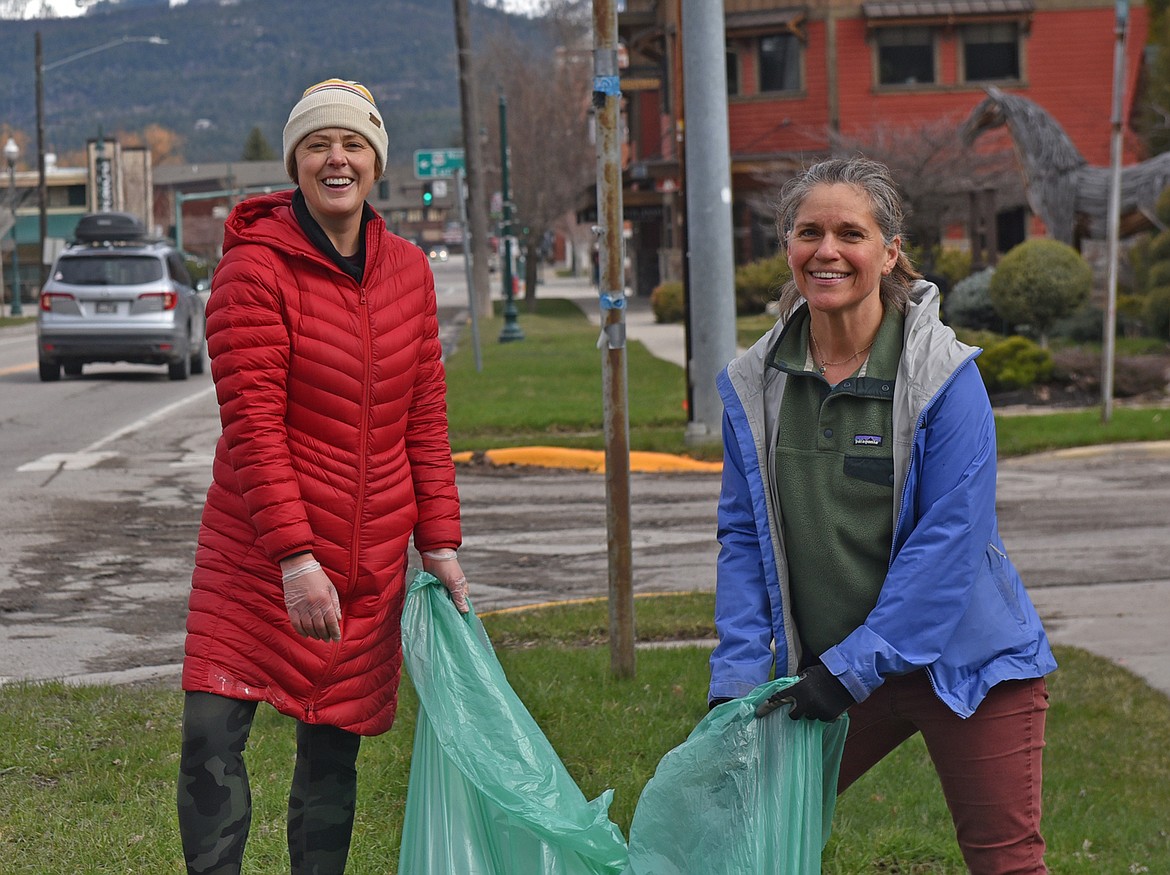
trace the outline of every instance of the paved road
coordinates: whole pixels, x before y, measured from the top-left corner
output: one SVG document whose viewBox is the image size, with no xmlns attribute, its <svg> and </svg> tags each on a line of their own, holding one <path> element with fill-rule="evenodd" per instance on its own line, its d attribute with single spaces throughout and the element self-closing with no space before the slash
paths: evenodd
<svg viewBox="0 0 1170 875">
<path fill-rule="evenodd" d="M 1170 695 L 1170 535 L 1170 443 L 1164 442 L 1078 449 L 1010 460 L 1000 465 L 998 507 L 1006 543 L 1055 642 L 1081 647 L 1130 668 L 1159 690 Z"/>
</svg>

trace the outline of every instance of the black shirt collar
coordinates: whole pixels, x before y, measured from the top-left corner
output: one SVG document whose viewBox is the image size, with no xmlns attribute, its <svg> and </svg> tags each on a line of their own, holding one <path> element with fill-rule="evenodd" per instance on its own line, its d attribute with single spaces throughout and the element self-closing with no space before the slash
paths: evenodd
<svg viewBox="0 0 1170 875">
<path fill-rule="evenodd" d="M 292 206 L 295 218 L 311 243 L 357 282 L 362 283 L 366 258 L 366 227 L 374 212 L 367 202 L 363 204 L 358 250 L 353 256 L 347 257 L 339 253 L 319 224 L 310 213 L 302 191 L 298 187 L 293 195 Z"/>
</svg>

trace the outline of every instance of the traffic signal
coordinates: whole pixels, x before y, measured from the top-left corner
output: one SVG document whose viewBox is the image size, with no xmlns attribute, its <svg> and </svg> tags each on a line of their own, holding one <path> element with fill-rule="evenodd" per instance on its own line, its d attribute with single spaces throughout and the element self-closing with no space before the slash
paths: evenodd
<svg viewBox="0 0 1170 875">
<path fill-rule="evenodd" d="M 423 205 L 428 207 L 432 205 L 434 197 L 432 184 L 429 182 L 424 182 L 422 188 L 422 201 Z"/>
</svg>

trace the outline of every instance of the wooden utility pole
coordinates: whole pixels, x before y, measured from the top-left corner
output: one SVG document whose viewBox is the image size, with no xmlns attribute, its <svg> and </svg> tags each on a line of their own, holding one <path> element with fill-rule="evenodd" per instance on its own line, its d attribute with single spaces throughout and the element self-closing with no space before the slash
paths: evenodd
<svg viewBox="0 0 1170 875">
<path fill-rule="evenodd" d="M 465 170 L 468 188 L 467 211 L 471 241 L 470 252 L 465 252 L 465 258 L 471 258 L 471 278 L 476 312 L 485 318 L 491 318 L 488 233 L 488 207 L 485 190 L 478 104 L 472 76 L 473 61 L 470 38 L 469 13 L 469 0 L 454 0 L 455 27 L 458 61 Z M 462 190 L 455 193 L 462 198 Z"/>
<path fill-rule="evenodd" d="M 620 144 L 620 77 L 618 65 L 617 14 L 615 0 L 593 0 L 594 65 L 593 106 L 596 123 L 597 177 L 597 231 L 600 246 L 599 287 L 602 333 L 601 337 L 604 408 L 609 590 L 609 624 L 612 674 L 617 677 L 635 676 L 635 645 L 632 571 L 632 542 L 630 518 L 630 479 L 623 236 L 622 183 Z"/>
</svg>

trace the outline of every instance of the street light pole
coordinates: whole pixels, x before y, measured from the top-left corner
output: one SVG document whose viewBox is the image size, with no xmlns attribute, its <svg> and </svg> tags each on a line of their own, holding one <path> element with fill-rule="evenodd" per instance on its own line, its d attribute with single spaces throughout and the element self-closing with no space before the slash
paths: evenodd
<svg viewBox="0 0 1170 875">
<path fill-rule="evenodd" d="M 42 288 L 47 280 L 47 269 L 45 254 L 45 243 L 47 236 L 47 189 L 44 138 L 43 85 L 43 74 L 44 70 L 41 34 L 39 30 L 35 33 L 35 65 L 36 69 L 35 84 L 36 133 L 38 178 L 37 187 L 38 213 L 38 239 L 39 251 L 37 256 L 39 263 L 39 273 L 38 288 Z"/>
<path fill-rule="evenodd" d="M 40 251 L 40 285 L 46 281 L 45 242 L 47 238 L 47 189 L 44 134 L 44 73 L 87 56 L 130 43 L 147 43 L 153 45 L 167 45 L 170 41 L 160 36 L 132 36 L 126 35 L 94 47 L 89 48 L 47 64 L 43 62 L 42 40 L 40 31 L 35 31 L 35 95 L 38 185 L 38 208 L 39 224 L 38 235 Z"/>
<path fill-rule="evenodd" d="M 503 221 L 502 232 L 504 243 L 504 256 L 502 270 L 504 301 L 504 324 L 499 337 L 499 342 L 509 342 L 523 340 L 524 334 L 518 323 L 518 315 L 514 300 L 512 261 L 512 211 L 509 166 L 509 154 L 507 136 L 507 116 L 505 95 L 501 92 L 499 99 L 500 146 L 501 154 L 502 176 L 501 188 L 503 207 Z"/>
<path fill-rule="evenodd" d="M 10 311 L 11 316 L 23 316 L 21 292 L 17 230 L 17 200 L 15 178 L 15 165 L 20 153 L 19 145 L 10 136 L 3 149 L 4 155 L 8 166 L 9 178 L 10 201 L 12 217 L 12 238 L 13 242 L 12 271 L 12 297 Z"/>
</svg>

